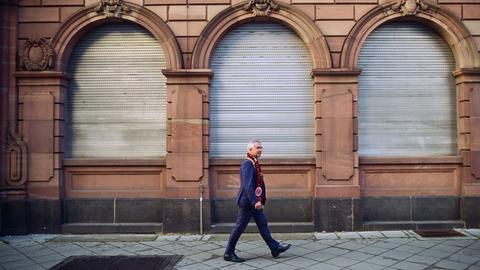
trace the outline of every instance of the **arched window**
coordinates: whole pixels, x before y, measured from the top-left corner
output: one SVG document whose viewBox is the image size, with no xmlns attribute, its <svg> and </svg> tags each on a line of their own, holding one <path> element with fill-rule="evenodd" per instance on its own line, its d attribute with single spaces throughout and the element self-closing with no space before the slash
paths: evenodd
<svg viewBox="0 0 480 270">
<path fill-rule="evenodd" d="M 421 24 L 412 22 L 391 22 L 379 27 L 368 36 L 361 50 L 358 65 L 362 70 L 359 80 L 359 151 L 362 156 L 420 156 L 457 155 L 456 97 L 455 92 L 455 82 L 452 72 L 455 68 L 455 62 L 450 48 L 443 38 L 430 28 Z"/>
<path fill-rule="evenodd" d="M 105 24 L 86 34 L 79 42 L 71 54 L 69 65 L 69 72 L 71 79 L 69 85 L 67 109 L 68 113 L 67 134 L 67 156 L 71 158 L 150 158 L 166 156 L 166 93 L 165 78 L 161 72 L 165 67 L 165 59 L 163 50 L 157 41 L 150 32 L 136 24 Z"/>
<path fill-rule="evenodd" d="M 274 23 L 257 22 L 245 24 L 235 28 L 222 39 L 215 49 L 210 63 L 214 74 L 211 82 L 210 99 L 210 157 L 240 157 L 245 155 L 247 142 L 252 139 L 260 139 L 266 149 L 265 157 L 314 157 L 314 108 L 313 83 L 310 75 L 312 64 L 309 53 L 301 39 L 290 28 Z"/>
</svg>

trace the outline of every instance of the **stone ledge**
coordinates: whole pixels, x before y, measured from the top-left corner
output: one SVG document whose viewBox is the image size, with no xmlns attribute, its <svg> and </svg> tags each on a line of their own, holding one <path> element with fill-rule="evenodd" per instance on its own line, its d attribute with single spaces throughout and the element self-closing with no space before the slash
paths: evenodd
<svg viewBox="0 0 480 270">
<path fill-rule="evenodd" d="M 290 223 L 286 222 L 270 222 L 269 225 L 270 231 L 273 233 L 293 233 L 310 232 L 314 232 L 314 224 L 309 222 L 294 222 Z M 235 223 L 215 223 L 217 224 L 212 224 L 209 230 L 208 229 L 209 233 L 230 233 Z M 256 233 L 258 230 L 255 223 L 251 222 L 248 225 L 245 231 L 247 233 Z"/>
<path fill-rule="evenodd" d="M 66 223 L 61 226 L 62 233 L 81 234 L 98 234 L 121 233 L 161 233 L 163 230 L 163 223 Z"/>
<path fill-rule="evenodd" d="M 446 229 L 461 228 L 465 228 L 465 222 L 461 220 L 442 220 L 420 221 L 411 221 L 408 220 L 404 221 L 381 221 L 363 222 L 363 229 L 368 231 L 381 230 L 389 230 L 394 229 L 407 230 L 430 229 Z"/>
</svg>

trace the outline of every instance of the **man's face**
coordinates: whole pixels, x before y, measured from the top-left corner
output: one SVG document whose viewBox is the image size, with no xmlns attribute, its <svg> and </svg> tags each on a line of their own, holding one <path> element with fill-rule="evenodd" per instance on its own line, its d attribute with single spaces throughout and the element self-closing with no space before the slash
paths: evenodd
<svg viewBox="0 0 480 270">
<path fill-rule="evenodd" d="M 249 150 L 249 154 L 257 158 L 259 158 L 261 156 L 263 149 L 262 145 L 261 144 L 261 143 L 256 142 L 258 143 L 255 143 L 253 147 Z"/>
</svg>

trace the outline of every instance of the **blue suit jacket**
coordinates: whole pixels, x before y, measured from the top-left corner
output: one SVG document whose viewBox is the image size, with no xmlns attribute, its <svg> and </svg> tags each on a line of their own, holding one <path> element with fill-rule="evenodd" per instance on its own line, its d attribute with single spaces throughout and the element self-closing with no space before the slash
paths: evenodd
<svg viewBox="0 0 480 270">
<path fill-rule="evenodd" d="M 258 199 L 255 193 L 256 186 L 257 176 L 256 170 L 253 162 L 246 158 L 241 164 L 240 173 L 240 187 L 239 191 L 237 195 L 237 204 L 242 207 L 253 207 L 257 203 Z M 266 191 L 264 182 L 262 180 L 262 192 L 263 190 L 262 199 L 262 205 L 264 205 L 266 200 Z"/>
</svg>

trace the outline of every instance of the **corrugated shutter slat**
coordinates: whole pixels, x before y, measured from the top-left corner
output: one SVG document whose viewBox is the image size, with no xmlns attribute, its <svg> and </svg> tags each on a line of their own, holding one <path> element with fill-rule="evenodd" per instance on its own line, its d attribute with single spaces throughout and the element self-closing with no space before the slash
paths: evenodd
<svg viewBox="0 0 480 270">
<path fill-rule="evenodd" d="M 76 158 L 152 158 L 165 156 L 166 140 L 165 128 L 166 124 L 166 95 L 165 78 L 161 72 L 165 67 L 165 59 L 163 50 L 152 34 L 140 26 L 132 24 L 109 24 L 100 27 L 86 34 L 72 52 L 69 65 L 69 72 L 72 77 L 70 84 L 68 96 L 68 112 L 69 117 L 67 126 L 68 146 L 67 150 L 69 157 Z"/>
<path fill-rule="evenodd" d="M 264 157 L 314 157 L 314 111 L 313 83 L 310 74 L 312 65 L 309 53 L 302 41 L 293 31 L 279 24 L 271 23 L 247 23 L 234 29 L 223 38 L 217 46 L 210 62 L 214 73 L 211 83 L 210 100 L 210 157 L 235 157 L 244 156 L 247 142 L 252 139 L 261 139 L 265 148 Z"/>
<path fill-rule="evenodd" d="M 447 43 L 433 30 L 421 24 L 410 22 L 394 22 L 383 25 L 372 32 L 365 42 L 360 53 L 359 66 L 362 70 L 359 81 L 359 151 L 362 156 L 412 156 L 453 155 L 457 154 L 455 81 L 452 75 L 455 65 L 452 53 Z"/>
</svg>

